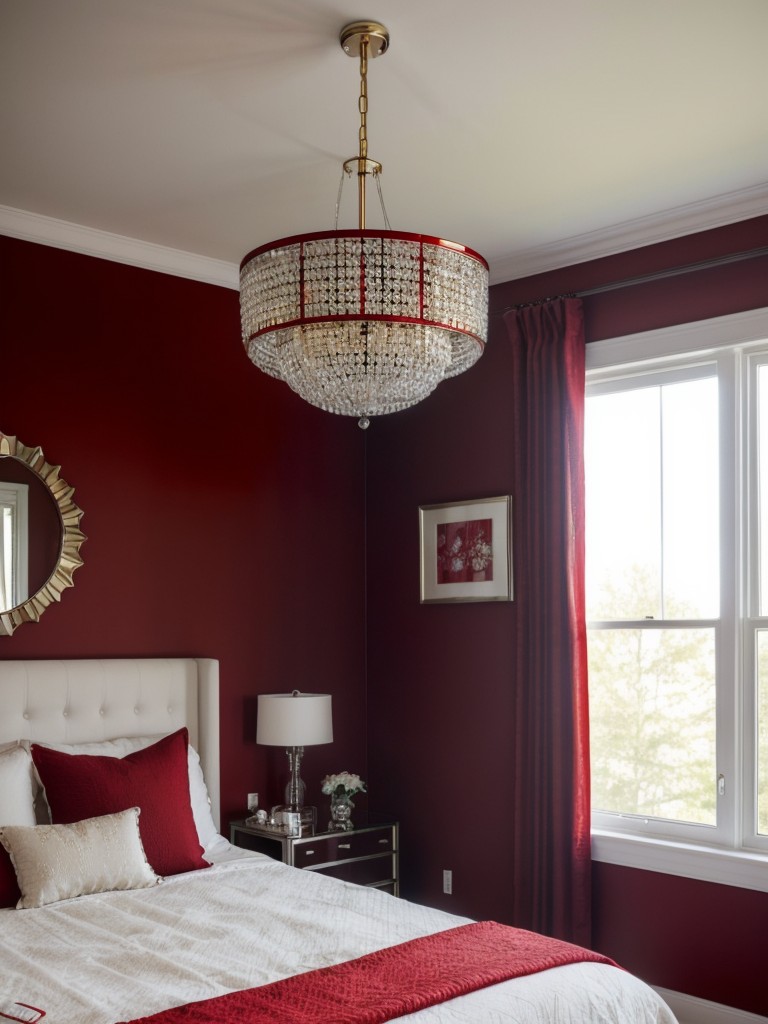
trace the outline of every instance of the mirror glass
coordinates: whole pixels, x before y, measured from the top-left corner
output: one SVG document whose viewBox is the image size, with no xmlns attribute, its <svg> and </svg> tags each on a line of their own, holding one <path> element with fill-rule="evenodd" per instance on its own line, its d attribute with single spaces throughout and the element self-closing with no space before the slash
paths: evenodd
<svg viewBox="0 0 768 1024">
<path fill-rule="evenodd" d="M 41 448 L 27 448 L 17 438 L 0 433 L 0 635 L 10 635 L 24 621 L 36 621 L 53 600 L 60 600 L 61 590 L 73 585 L 72 574 L 82 563 L 78 550 L 86 538 L 78 529 L 82 513 L 72 500 L 73 491 L 59 475 L 59 468 L 45 462 Z"/>
<path fill-rule="evenodd" d="M 2 479 L 2 465 L 0 465 L 0 611 L 6 611 L 28 597 L 28 555 L 29 551 L 28 530 L 28 485 Z"/>
<path fill-rule="evenodd" d="M 2 518 L 2 533 L 0 537 L 0 611 L 5 611 L 24 602 L 42 588 L 55 571 L 61 547 L 62 525 L 56 503 L 46 485 L 28 466 L 11 456 L 0 456 L 0 514 Z"/>
</svg>

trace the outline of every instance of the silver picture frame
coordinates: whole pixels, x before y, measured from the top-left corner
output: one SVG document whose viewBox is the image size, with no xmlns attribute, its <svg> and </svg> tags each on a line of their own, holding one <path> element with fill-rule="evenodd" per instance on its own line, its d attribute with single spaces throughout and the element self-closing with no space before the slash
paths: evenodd
<svg viewBox="0 0 768 1024">
<path fill-rule="evenodd" d="M 511 496 L 502 496 L 419 506 L 420 570 L 420 603 L 457 603 L 487 601 L 513 601 Z"/>
</svg>

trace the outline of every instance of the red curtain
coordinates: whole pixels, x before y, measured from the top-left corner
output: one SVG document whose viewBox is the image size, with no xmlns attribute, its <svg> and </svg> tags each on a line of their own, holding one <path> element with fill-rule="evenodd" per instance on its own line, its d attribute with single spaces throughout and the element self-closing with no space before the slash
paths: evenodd
<svg viewBox="0 0 768 1024">
<path fill-rule="evenodd" d="M 590 945 L 590 797 L 584 572 L 584 468 L 583 451 L 585 356 L 582 305 L 579 299 L 561 298 L 511 310 L 503 316 L 513 348 L 514 453 L 513 536 L 516 617 L 515 712 L 514 732 L 515 802 L 513 878 L 514 924 L 584 945 Z"/>
</svg>

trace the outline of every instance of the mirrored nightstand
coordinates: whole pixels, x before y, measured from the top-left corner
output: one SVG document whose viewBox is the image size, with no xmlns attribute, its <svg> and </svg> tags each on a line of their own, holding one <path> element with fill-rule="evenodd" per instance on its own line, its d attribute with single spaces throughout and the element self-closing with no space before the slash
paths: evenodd
<svg viewBox="0 0 768 1024">
<path fill-rule="evenodd" d="M 397 823 L 381 824 L 358 827 L 345 832 L 321 832 L 311 836 L 292 837 L 280 832 L 247 824 L 242 820 L 230 822 L 230 840 L 233 845 L 267 855 L 295 867 L 313 871 L 358 884 L 379 888 L 395 896 L 399 896 L 399 831 Z"/>
</svg>

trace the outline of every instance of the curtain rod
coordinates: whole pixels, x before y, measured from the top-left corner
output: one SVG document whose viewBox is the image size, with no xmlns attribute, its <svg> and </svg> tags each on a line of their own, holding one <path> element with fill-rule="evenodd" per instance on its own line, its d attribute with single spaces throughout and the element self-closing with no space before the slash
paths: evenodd
<svg viewBox="0 0 768 1024">
<path fill-rule="evenodd" d="M 734 253 L 728 255 L 634 277 L 620 280 L 592 288 L 574 291 L 557 296 L 557 298 L 586 297 L 610 291 L 634 286 L 738 262 L 749 259 L 768 255 L 768 246 Z M 502 310 L 500 315 L 514 309 L 520 309 L 545 303 L 556 297 L 546 297 L 512 305 Z"/>
<path fill-rule="evenodd" d="M 651 282 L 689 273 L 738 262 L 748 259 L 768 255 L 768 246 L 757 249 L 739 252 L 720 257 L 672 268 L 657 272 L 621 280 L 604 285 L 589 289 L 579 290 L 575 292 L 576 297 L 585 297 L 609 291 Z"/>
</svg>

